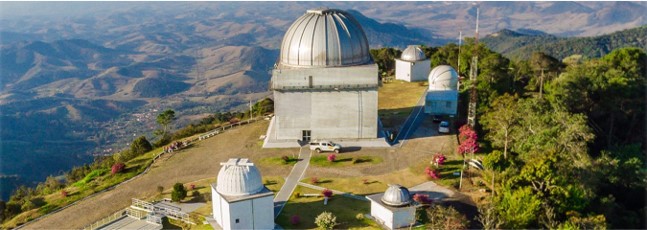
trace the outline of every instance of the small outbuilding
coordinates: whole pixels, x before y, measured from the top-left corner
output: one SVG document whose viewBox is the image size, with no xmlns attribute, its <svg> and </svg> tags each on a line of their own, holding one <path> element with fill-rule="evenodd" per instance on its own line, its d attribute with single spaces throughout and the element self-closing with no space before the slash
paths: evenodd
<svg viewBox="0 0 647 230">
<path fill-rule="evenodd" d="M 384 193 L 381 193 L 367 196 L 371 203 L 371 215 L 376 221 L 389 229 L 393 229 L 411 226 L 415 223 L 415 216 L 416 208 L 412 203 L 412 198 L 408 189 L 398 184 L 390 185 Z"/>
<path fill-rule="evenodd" d="M 424 53 L 420 47 L 416 45 L 409 45 L 402 53 L 400 59 L 396 58 L 395 62 L 396 79 L 407 81 L 407 82 L 422 81 L 426 80 L 430 69 L 430 59 L 426 57 Z"/>
<path fill-rule="evenodd" d="M 425 113 L 433 115 L 448 115 L 452 116 L 457 114 L 458 94 L 458 74 L 450 65 L 439 65 L 430 72 L 428 80 L 429 86 L 426 97 L 424 108 Z"/>
<path fill-rule="evenodd" d="M 275 227 L 274 220 L 274 213 L 273 192 L 263 185 L 260 173 L 256 167 L 246 158 L 233 158 L 224 163 L 221 163 L 222 167 L 218 173 L 217 182 L 211 185 L 212 189 L 213 217 L 222 229 L 272 229 Z"/>
</svg>

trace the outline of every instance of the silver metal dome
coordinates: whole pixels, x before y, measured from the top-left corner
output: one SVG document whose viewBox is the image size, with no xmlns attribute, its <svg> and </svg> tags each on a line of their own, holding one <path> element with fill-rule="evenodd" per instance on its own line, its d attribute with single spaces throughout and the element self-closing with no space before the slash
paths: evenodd
<svg viewBox="0 0 647 230">
<path fill-rule="evenodd" d="M 402 206 L 407 205 L 411 203 L 411 196 L 407 188 L 397 184 L 392 185 L 390 184 L 383 196 L 382 195 L 381 201 L 386 204 L 392 206 Z"/>
<path fill-rule="evenodd" d="M 421 48 L 417 45 L 409 45 L 402 53 L 400 59 L 406 61 L 413 62 L 417 61 L 424 60 L 427 58 Z"/>
<path fill-rule="evenodd" d="M 440 65 L 431 70 L 428 81 L 429 81 L 429 91 L 437 91 L 454 90 L 458 90 L 458 75 L 456 71 L 451 66 L 447 65 Z"/>
<path fill-rule="evenodd" d="M 368 41 L 362 28 L 355 18 L 344 11 L 333 9 L 317 9 L 313 10 L 309 10 L 302 16 L 297 19 L 288 29 L 282 41 L 280 59 L 280 64 L 284 66 L 295 67 L 332 67 L 358 65 L 371 63 L 372 61 L 369 51 Z"/>
<path fill-rule="evenodd" d="M 225 163 L 221 163 L 222 167 L 218 173 L 217 182 L 217 186 L 216 188 L 219 193 L 230 196 L 236 196 L 251 195 L 260 192 L 264 187 L 260 173 L 253 163 L 249 162 L 247 158 L 231 158 Z"/>
</svg>

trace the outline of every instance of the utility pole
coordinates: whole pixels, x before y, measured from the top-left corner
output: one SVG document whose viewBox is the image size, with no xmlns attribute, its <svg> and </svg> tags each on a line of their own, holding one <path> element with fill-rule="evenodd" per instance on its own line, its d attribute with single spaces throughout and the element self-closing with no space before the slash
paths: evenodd
<svg viewBox="0 0 647 230">
<path fill-rule="evenodd" d="M 459 78 L 460 76 L 460 56 L 461 52 L 462 38 L 462 31 L 459 31 L 458 49 L 457 66 L 457 71 L 459 74 Z"/>
<path fill-rule="evenodd" d="M 473 50 L 472 62 L 470 68 L 470 78 L 471 84 L 470 95 L 470 99 L 468 107 L 468 117 L 467 122 L 470 127 L 475 128 L 477 122 L 476 119 L 477 90 L 476 89 L 477 83 L 476 85 L 478 70 L 478 40 L 479 36 L 478 32 L 479 22 L 479 15 L 480 7 L 477 7 L 475 39 Z"/>
</svg>

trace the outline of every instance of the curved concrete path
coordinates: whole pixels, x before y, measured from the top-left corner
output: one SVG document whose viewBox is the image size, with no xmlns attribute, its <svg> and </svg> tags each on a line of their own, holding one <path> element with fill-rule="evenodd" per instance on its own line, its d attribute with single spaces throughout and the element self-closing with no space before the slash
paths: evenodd
<svg viewBox="0 0 647 230">
<path fill-rule="evenodd" d="M 285 182 L 279 191 L 274 199 L 274 209 L 275 219 L 279 215 L 288 200 L 295 189 L 298 183 L 302 178 L 309 164 L 311 156 L 311 151 L 308 146 L 302 146 L 300 149 L 298 158 L 300 159 L 294 166 L 287 178 L 286 177 Z"/>
</svg>

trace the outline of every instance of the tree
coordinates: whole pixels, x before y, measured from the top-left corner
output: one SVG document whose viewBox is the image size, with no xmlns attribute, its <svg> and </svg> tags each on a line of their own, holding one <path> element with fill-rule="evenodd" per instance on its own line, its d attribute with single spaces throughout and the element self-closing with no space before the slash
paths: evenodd
<svg viewBox="0 0 647 230">
<path fill-rule="evenodd" d="M 187 197 L 187 192 L 183 184 L 181 183 L 177 183 L 173 186 L 173 190 L 171 194 L 172 199 L 174 202 L 178 202 Z"/>
<path fill-rule="evenodd" d="M 138 156 L 143 154 L 152 150 L 152 146 L 145 136 L 140 136 L 133 141 L 130 147 L 130 151 L 132 155 L 131 159 Z"/>
<path fill-rule="evenodd" d="M 169 129 L 169 126 L 175 118 L 175 113 L 173 110 L 169 109 L 167 110 L 166 110 L 157 116 L 157 123 L 162 126 L 162 129 L 161 136 L 166 136 L 167 133 Z"/>
<path fill-rule="evenodd" d="M 335 162 L 336 156 L 335 154 L 330 154 L 327 156 L 327 160 L 330 162 Z"/>
<path fill-rule="evenodd" d="M 539 97 L 542 98 L 544 81 L 546 77 L 547 72 L 548 77 L 557 75 L 556 74 L 562 66 L 561 62 L 553 57 L 550 56 L 542 52 L 536 52 L 532 54 L 532 55 L 529 61 L 531 68 L 535 71 L 536 75 L 540 74 L 538 83 L 539 87 Z"/>
<path fill-rule="evenodd" d="M 479 221 L 485 230 L 494 229 L 500 229 L 503 222 L 499 216 L 498 216 L 496 208 L 490 201 L 489 203 L 478 205 L 478 213 L 479 213 L 476 219 L 478 221 Z"/>
<path fill-rule="evenodd" d="M 160 185 L 158 185 L 157 188 L 158 193 L 161 194 L 163 193 L 164 189 L 164 187 Z"/>
<path fill-rule="evenodd" d="M 325 198 L 329 198 L 332 197 L 333 193 L 332 191 L 328 189 L 324 189 L 322 192 L 322 194 Z"/>
<path fill-rule="evenodd" d="M 481 123 L 485 129 L 489 131 L 485 138 L 491 141 L 493 146 L 498 147 L 503 147 L 504 151 L 503 152 L 504 159 L 507 159 L 509 144 L 511 140 L 511 135 L 513 127 L 517 124 L 520 115 L 517 106 L 516 108 L 517 100 L 516 96 L 509 96 L 507 93 L 497 98 L 492 102 L 490 110 L 482 116 Z"/>
<path fill-rule="evenodd" d="M 112 175 L 122 172 L 125 168 L 125 164 L 120 162 L 116 163 L 111 167 L 111 173 Z"/>
<path fill-rule="evenodd" d="M 530 227 L 537 219 L 539 213 L 541 202 L 539 198 L 538 199 L 528 187 L 523 189 L 504 189 L 500 201 L 495 204 L 498 210 L 498 214 L 505 224 L 504 223 L 504 228 L 508 228 L 517 229 Z"/>
<path fill-rule="evenodd" d="M 324 211 L 316 217 L 315 222 L 315 223 L 319 228 L 324 229 L 333 229 L 337 224 L 336 220 L 336 216 L 334 215 L 330 212 Z"/>
</svg>

